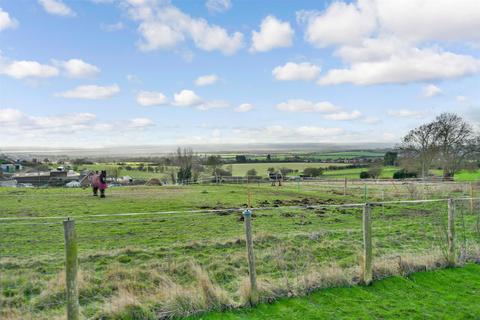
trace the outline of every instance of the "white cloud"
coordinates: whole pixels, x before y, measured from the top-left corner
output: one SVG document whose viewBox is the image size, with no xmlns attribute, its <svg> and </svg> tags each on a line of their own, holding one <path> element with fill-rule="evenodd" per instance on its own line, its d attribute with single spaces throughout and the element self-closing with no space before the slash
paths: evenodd
<svg viewBox="0 0 480 320">
<path fill-rule="evenodd" d="M 292 99 L 281 103 L 276 106 L 277 110 L 288 112 L 313 112 L 332 113 L 340 111 L 341 107 L 336 106 L 329 102 L 325 101 L 321 102 L 317 102 L 317 103 L 301 99 Z"/>
<path fill-rule="evenodd" d="M 468 101 L 468 97 L 460 95 L 456 97 L 456 100 L 459 102 L 464 102 Z"/>
<path fill-rule="evenodd" d="M 324 12 L 308 11 L 303 11 L 297 12 L 297 20 L 302 23 L 306 23 L 305 39 L 309 42 L 318 47 L 326 47 L 330 45 L 357 43 L 370 34 L 375 29 L 376 25 L 374 10 L 371 5 L 370 1 L 357 1 L 359 2 L 349 4 L 342 2 L 333 2 Z"/>
<path fill-rule="evenodd" d="M 171 49 L 183 42 L 188 38 L 192 40 L 196 47 L 206 51 L 213 51 L 217 50 L 226 55 L 233 54 L 243 46 L 243 34 L 239 32 L 235 32 L 230 34 L 223 28 L 219 26 L 209 24 L 204 18 L 193 18 L 172 5 L 160 5 L 156 2 L 144 1 L 129 1 L 128 7 L 131 18 L 140 22 L 138 30 L 143 38 L 138 45 L 141 50 L 148 51 L 160 49 Z"/>
<path fill-rule="evenodd" d="M 125 29 L 125 25 L 121 22 L 116 22 L 118 23 L 106 24 L 101 23 L 100 27 L 103 31 L 110 32 L 119 31 Z"/>
<path fill-rule="evenodd" d="M 196 85 L 199 86 L 206 86 L 211 85 L 217 82 L 219 78 L 218 77 L 218 76 L 214 74 L 209 74 L 211 75 L 206 75 L 198 77 L 195 82 Z"/>
<path fill-rule="evenodd" d="M 87 113 L 78 113 L 50 116 L 30 116 L 16 109 L 10 109 L 0 109 L 0 123 L 2 123 L 2 128 L 7 132 L 16 132 L 21 134 L 28 133 L 46 133 L 69 132 L 86 129 L 96 118 L 95 114 Z"/>
<path fill-rule="evenodd" d="M 8 12 L 4 11 L 0 6 L 0 31 L 10 28 L 16 28 L 18 25 L 18 21 L 10 16 Z"/>
<path fill-rule="evenodd" d="M 442 90 L 438 87 L 432 84 L 430 84 L 423 87 L 423 95 L 426 97 L 433 97 L 438 95 L 442 93 Z"/>
<path fill-rule="evenodd" d="M 325 115 L 324 117 L 326 120 L 341 121 L 348 121 L 360 119 L 362 117 L 362 113 L 357 110 L 355 110 L 351 112 L 341 111 L 342 112 L 337 112 Z"/>
<path fill-rule="evenodd" d="M 309 80 L 313 80 L 318 77 L 318 75 L 320 72 L 320 67 L 307 62 L 298 64 L 293 62 L 289 62 L 282 66 L 278 66 L 273 69 L 272 73 L 274 77 L 278 80 L 284 81 L 295 80 L 303 80 L 307 81 Z"/>
<path fill-rule="evenodd" d="M 38 1 L 47 13 L 55 15 L 66 16 L 75 16 L 76 14 L 73 10 L 60 0 L 38 0 Z"/>
<path fill-rule="evenodd" d="M 229 10 L 232 6 L 231 0 L 207 0 L 205 4 L 207 8 L 210 13 L 219 13 L 224 12 Z"/>
<path fill-rule="evenodd" d="M 0 56 L 0 74 L 4 74 L 16 79 L 33 78 L 46 78 L 58 76 L 61 70 L 66 77 L 78 78 L 82 78 L 94 76 L 98 74 L 100 70 L 97 66 L 87 63 L 80 59 L 71 59 L 66 61 L 56 60 L 52 60 L 52 65 L 48 64 L 43 64 L 36 61 L 28 60 L 11 61 Z"/>
<path fill-rule="evenodd" d="M 104 99 L 109 98 L 120 92 L 120 89 L 118 85 L 114 84 L 114 85 L 107 86 L 89 85 L 85 85 L 79 86 L 71 90 L 66 91 L 61 93 L 58 93 L 54 96 L 66 98 L 87 99 L 93 100 Z"/>
<path fill-rule="evenodd" d="M 183 107 L 199 106 L 202 102 L 202 99 L 191 90 L 182 90 L 181 92 L 177 93 L 174 94 L 174 100 L 173 105 Z"/>
<path fill-rule="evenodd" d="M 341 134 L 345 131 L 341 128 L 329 128 L 314 126 L 301 126 L 294 131 L 300 135 L 308 137 L 321 137 Z"/>
<path fill-rule="evenodd" d="M 475 30 L 480 29 L 480 2 L 473 0 L 461 0 L 452 2 L 448 0 L 426 0 L 419 3 L 415 0 L 394 1 L 382 0 L 358 0 L 351 3 L 340 1 L 333 2 L 322 12 L 303 11 L 297 12 L 297 20 L 306 25 L 305 39 L 316 47 L 336 46 L 335 54 L 341 58 L 347 66 L 331 70 L 319 80 L 319 84 L 333 84 L 350 83 L 364 85 L 387 83 L 405 83 L 419 81 L 432 81 L 442 79 L 450 79 L 480 73 L 480 60 L 470 55 L 445 51 L 437 41 L 448 41 L 450 49 L 452 41 L 462 41 L 462 45 L 480 43 L 480 33 Z"/>
<path fill-rule="evenodd" d="M 213 100 L 211 101 L 207 101 L 203 102 L 199 105 L 197 107 L 198 110 L 205 111 L 212 109 L 225 108 L 229 107 L 229 103 L 225 101 L 221 100 Z"/>
<path fill-rule="evenodd" d="M 149 106 L 162 105 L 167 103 L 167 98 L 164 94 L 160 92 L 148 91 L 142 91 L 137 94 L 137 95 L 136 99 L 137 103 L 143 106 Z"/>
<path fill-rule="evenodd" d="M 422 0 L 420 4 L 417 0 L 387 1 L 377 0 L 373 2 L 375 6 L 378 19 L 383 31 L 393 34 L 404 39 L 415 41 L 427 41 L 431 40 L 450 41 L 480 41 L 480 36 L 480 2 L 475 0 L 458 0 L 454 1 L 446 0 Z"/>
<path fill-rule="evenodd" d="M 65 72 L 68 77 L 77 78 L 85 78 L 94 76 L 100 73 L 100 69 L 96 66 L 88 63 L 80 59 L 72 59 L 65 61 L 54 61 L 54 64 L 62 68 Z"/>
<path fill-rule="evenodd" d="M 71 146 L 74 140 L 76 145 L 83 145 L 89 147 L 96 146 L 99 139 L 104 138 L 104 143 L 110 143 L 111 139 L 119 138 L 117 143 L 122 143 L 126 133 L 130 141 L 135 138 L 135 133 L 139 129 L 150 127 L 154 125 L 153 121 L 147 118 L 138 118 L 108 122 L 98 122 L 96 114 L 88 113 L 76 113 L 36 116 L 29 115 L 16 109 L 4 109 L 0 108 L 0 125 L 2 129 L 0 132 L 0 138 L 3 143 L 7 143 L 13 146 L 24 145 L 30 146 L 42 144 L 49 145 Z M 93 141 L 88 138 L 92 132 L 112 133 L 109 135 L 98 137 Z M 113 130 L 120 127 L 122 130 Z"/>
<path fill-rule="evenodd" d="M 474 74 L 480 72 L 480 61 L 470 56 L 441 51 L 440 49 L 434 48 L 421 49 L 417 48 L 409 48 L 400 50 L 394 54 L 382 58 L 374 61 L 358 62 L 353 62 L 348 68 L 340 69 L 332 69 L 317 82 L 322 85 L 326 85 L 346 83 L 351 83 L 359 85 L 368 85 L 386 83 L 406 83 L 416 81 L 428 81 L 442 79 L 449 79 Z"/>
<path fill-rule="evenodd" d="M 233 110 L 236 112 L 246 112 L 250 111 L 254 109 L 254 105 L 253 105 L 249 103 L 245 103 L 241 104 Z"/>
<path fill-rule="evenodd" d="M 294 31 L 291 27 L 289 22 L 283 22 L 279 20 L 273 16 L 266 16 L 262 21 L 260 27 L 260 32 L 252 31 L 252 44 L 250 50 L 252 52 L 265 52 L 271 50 L 275 48 L 286 47 L 292 46 L 292 42 L 294 34 Z"/>
<path fill-rule="evenodd" d="M 386 113 L 389 115 L 396 118 L 421 118 L 425 116 L 426 115 L 422 112 L 406 109 L 401 109 L 397 110 L 390 110 Z"/>
<path fill-rule="evenodd" d="M 476 42 L 480 41 L 480 35 L 477 31 L 480 27 L 480 2 L 473 0 L 424 0 L 420 3 L 416 0 L 391 1 L 387 0 L 358 0 L 351 3 L 346 3 L 342 1 L 333 2 L 324 12 L 312 11 L 303 11 L 297 12 L 297 20 L 306 23 L 305 39 L 316 46 L 321 47 L 332 45 L 354 44 L 374 34 L 390 35 L 404 40 L 416 42 L 427 41 L 467 41 Z"/>
<path fill-rule="evenodd" d="M 0 109 L 0 123 L 6 124 L 7 123 L 13 123 L 18 121 L 24 117 L 23 113 L 18 110 L 9 108 L 4 108 L 6 109 Z"/>
<path fill-rule="evenodd" d="M 5 61 L 0 55 L 0 74 L 4 74 L 11 77 L 16 79 L 33 78 L 47 78 L 56 76 L 59 74 L 59 70 L 57 68 L 50 65 L 42 64 L 36 61 L 25 60 L 15 61 Z"/>
<path fill-rule="evenodd" d="M 149 127 L 154 126 L 154 122 L 150 119 L 146 118 L 133 118 L 135 119 L 131 119 L 127 124 L 128 127 L 131 128 L 138 129 L 145 128 Z"/>
</svg>

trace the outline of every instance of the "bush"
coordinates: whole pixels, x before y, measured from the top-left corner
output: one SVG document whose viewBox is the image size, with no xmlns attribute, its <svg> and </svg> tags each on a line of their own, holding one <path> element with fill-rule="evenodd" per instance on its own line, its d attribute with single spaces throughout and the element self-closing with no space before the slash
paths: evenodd
<svg viewBox="0 0 480 320">
<path fill-rule="evenodd" d="M 417 173 L 415 172 L 409 172 L 405 169 L 401 169 L 401 170 L 394 172 L 393 177 L 393 179 L 400 179 L 413 178 L 417 178 Z"/>
<path fill-rule="evenodd" d="M 360 171 L 360 179 L 367 179 L 371 178 L 371 177 L 370 173 L 366 171 L 362 171 L 361 173 Z"/>
<path fill-rule="evenodd" d="M 293 169 L 288 168 L 284 167 L 280 168 L 279 170 L 284 177 L 293 172 L 294 172 Z"/>
<path fill-rule="evenodd" d="M 323 173 L 323 169 L 321 168 L 306 168 L 303 170 L 303 174 L 304 176 L 313 177 L 317 177 L 322 175 Z"/>
<path fill-rule="evenodd" d="M 246 176 L 254 177 L 257 176 L 257 171 L 253 168 L 251 169 L 246 172 Z"/>
<path fill-rule="evenodd" d="M 216 176 L 232 176 L 232 173 L 230 171 L 222 169 L 223 168 L 217 168 L 214 173 L 215 173 Z"/>
</svg>

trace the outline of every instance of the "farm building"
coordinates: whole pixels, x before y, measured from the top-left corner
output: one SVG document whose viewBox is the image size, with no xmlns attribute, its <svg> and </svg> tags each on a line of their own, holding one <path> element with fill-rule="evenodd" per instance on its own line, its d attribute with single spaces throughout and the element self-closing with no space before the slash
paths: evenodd
<svg viewBox="0 0 480 320">
<path fill-rule="evenodd" d="M 8 173 L 12 173 L 17 171 L 21 171 L 23 168 L 23 166 L 18 162 L 6 162 L 8 163 L 4 163 L 0 164 L 0 170 L 3 172 Z"/>
<path fill-rule="evenodd" d="M 28 183 L 37 186 L 51 185 L 52 186 L 63 186 L 67 183 L 71 181 L 77 181 L 80 179 L 80 175 L 73 171 L 60 171 L 57 170 L 53 171 L 34 172 L 18 174 L 13 175 L 12 179 L 16 179 L 18 183 Z"/>
</svg>

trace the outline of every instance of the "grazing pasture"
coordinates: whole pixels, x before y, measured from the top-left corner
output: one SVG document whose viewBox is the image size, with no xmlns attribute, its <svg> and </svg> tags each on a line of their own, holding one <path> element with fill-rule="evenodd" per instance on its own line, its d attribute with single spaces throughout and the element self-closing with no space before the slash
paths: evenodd
<svg viewBox="0 0 480 320">
<path fill-rule="evenodd" d="M 86 318 L 101 319 L 150 319 L 176 317 L 248 305 L 251 298 L 245 249 L 245 233 L 241 213 L 250 203 L 253 208 L 253 230 L 259 300 L 268 302 L 286 296 L 301 296 L 319 288 L 354 285 L 360 282 L 362 258 L 362 210 L 364 202 L 388 201 L 372 207 L 374 278 L 378 279 L 392 275 L 439 268 L 446 265 L 447 202 L 443 200 L 427 202 L 415 202 L 422 199 L 460 198 L 470 194 L 469 184 L 447 183 L 349 183 L 347 190 L 341 182 L 286 183 L 281 187 L 272 187 L 267 184 L 170 186 L 166 187 L 121 187 L 108 189 L 106 200 L 91 196 L 90 190 L 74 189 L 0 189 L 0 294 L 2 319 L 20 319 L 35 315 L 35 319 L 54 319 L 65 315 L 64 247 L 62 222 L 67 216 L 75 220 L 79 254 L 79 268 L 78 281 L 81 311 Z M 457 252 L 459 264 L 480 257 L 479 201 L 457 200 Z M 404 203 L 389 201 L 412 200 Z"/>
</svg>

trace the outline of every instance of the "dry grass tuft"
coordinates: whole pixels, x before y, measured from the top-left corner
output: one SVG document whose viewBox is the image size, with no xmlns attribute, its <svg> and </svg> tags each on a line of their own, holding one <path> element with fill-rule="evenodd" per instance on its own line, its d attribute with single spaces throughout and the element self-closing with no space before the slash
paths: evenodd
<svg viewBox="0 0 480 320">
<path fill-rule="evenodd" d="M 422 271 L 429 271 L 446 267 L 447 263 L 441 251 L 437 250 L 433 250 L 423 254 L 416 254 L 406 253 L 401 255 L 390 257 L 383 257 L 375 260 L 373 268 L 373 273 L 374 279 L 381 279 L 390 276 L 397 275 L 406 276 L 412 273 Z"/>
<path fill-rule="evenodd" d="M 206 311 L 202 297 L 197 290 L 185 288 L 176 284 L 171 287 L 163 289 L 166 291 L 159 291 L 156 296 L 161 299 L 161 310 L 158 315 L 161 318 L 168 318 L 183 317 Z"/>
<path fill-rule="evenodd" d="M 207 272 L 198 265 L 196 264 L 192 264 L 192 269 L 194 273 L 200 289 L 201 290 L 204 304 L 207 309 L 219 309 L 221 310 L 230 307 L 233 303 L 228 296 L 226 292 L 212 282 Z"/>
<path fill-rule="evenodd" d="M 286 287 L 279 284 L 275 284 L 267 280 L 257 279 L 257 297 L 253 297 L 252 294 L 250 284 L 249 277 L 245 277 L 240 283 L 239 290 L 240 304 L 244 306 L 251 306 L 253 301 L 270 303 L 276 300 L 281 297 L 289 296 L 289 291 Z"/>
<path fill-rule="evenodd" d="M 140 300 L 132 291 L 126 288 L 122 288 L 117 291 L 115 295 L 111 297 L 109 301 L 103 305 L 103 314 L 111 316 L 117 315 L 123 312 L 130 307 L 138 307 L 141 305 Z"/>
<path fill-rule="evenodd" d="M 303 275 L 302 280 L 299 286 L 298 290 L 298 294 L 307 294 L 315 290 L 326 288 L 335 287 L 339 287 L 350 286 L 354 284 L 353 277 L 354 279 L 354 269 L 345 269 L 335 264 L 331 265 L 318 270 L 313 269 Z"/>
</svg>

